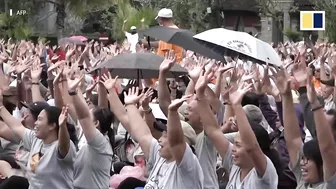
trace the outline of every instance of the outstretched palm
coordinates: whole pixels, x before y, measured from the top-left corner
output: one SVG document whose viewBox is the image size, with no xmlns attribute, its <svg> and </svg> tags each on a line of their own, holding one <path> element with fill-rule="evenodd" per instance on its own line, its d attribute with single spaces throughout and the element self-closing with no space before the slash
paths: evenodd
<svg viewBox="0 0 336 189">
<path fill-rule="evenodd" d="M 124 93 L 124 101 L 126 105 L 135 104 L 139 103 L 139 102 L 143 95 L 143 94 L 142 92 L 139 96 L 139 88 L 137 87 L 133 87 L 129 89 L 127 95 L 125 91 Z"/>
<path fill-rule="evenodd" d="M 84 75 L 81 75 L 81 76 L 74 79 L 68 78 L 67 80 L 68 86 L 68 90 L 71 92 L 76 91 L 76 90 L 78 87 L 80 83 L 84 77 Z"/>
<path fill-rule="evenodd" d="M 195 85 L 196 94 L 200 95 L 204 94 L 206 88 L 208 83 L 210 82 L 214 75 L 214 72 L 211 70 L 205 71 L 204 68 L 201 72 L 199 77 Z"/>
<path fill-rule="evenodd" d="M 176 111 L 178 110 L 181 105 L 182 107 L 183 102 L 185 102 L 190 99 L 190 97 L 193 95 L 189 95 L 185 96 L 181 97 L 183 98 L 177 99 L 176 99 L 172 102 L 171 103 L 168 108 L 170 111 Z"/>
<path fill-rule="evenodd" d="M 172 50 L 170 51 L 169 52 L 165 57 L 164 61 L 161 63 L 160 67 L 160 71 L 164 73 L 166 73 L 173 67 L 176 62 L 176 58 L 173 50 Z"/>
<path fill-rule="evenodd" d="M 182 102 L 185 102 L 190 99 L 190 97 L 193 95 L 186 95 L 188 96 L 184 96 L 180 99 L 176 99 L 173 101 L 171 103 L 168 108 L 170 111 L 177 111 L 179 107 L 184 103 Z"/>
<path fill-rule="evenodd" d="M 281 94 L 289 94 L 291 93 L 291 89 L 290 85 L 291 79 L 287 77 L 284 69 L 282 68 L 278 69 L 279 68 L 275 68 L 278 70 L 275 73 L 275 71 L 271 69 L 271 71 L 273 75 L 273 80 L 274 80 L 276 85 L 278 89 Z"/>
<path fill-rule="evenodd" d="M 59 117 L 59 120 L 58 121 L 60 126 L 64 125 L 66 122 L 68 115 L 68 105 L 62 107 L 62 111 Z"/>
<path fill-rule="evenodd" d="M 107 90 L 110 90 L 114 88 L 117 80 L 118 78 L 118 76 L 117 76 L 113 79 L 111 76 L 110 72 L 105 73 L 103 76 L 102 74 L 102 78 L 101 81 Z"/>
<path fill-rule="evenodd" d="M 244 95 L 251 90 L 253 85 L 252 83 L 248 84 L 244 83 L 240 83 L 238 87 L 239 88 L 231 88 L 230 91 L 229 95 L 230 101 L 231 103 L 236 105 L 241 103 L 242 100 Z"/>
</svg>

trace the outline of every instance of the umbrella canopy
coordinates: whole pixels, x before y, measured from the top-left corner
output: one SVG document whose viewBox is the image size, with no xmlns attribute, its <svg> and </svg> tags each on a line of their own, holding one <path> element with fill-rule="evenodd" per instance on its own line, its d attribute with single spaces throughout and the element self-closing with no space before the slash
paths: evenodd
<svg viewBox="0 0 336 189">
<path fill-rule="evenodd" d="M 193 38 L 194 34 L 194 33 L 188 30 L 173 28 L 169 28 L 160 26 L 156 26 L 142 32 L 141 33 L 141 34 L 155 38 L 164 41 L 168 43 L 177 45 L 187 50 L 193 51 L 194 52 L 212 59 L 215 59 L 219 61 L 225 62 L 224 58 L 220 53 L 216 53 L 216 52 L 208 48 Z"/>
<path fill-rule="evenodd" d="M 97 67 L 92 70 L 93 71 L 100 68 L 104 68 L 112 69 L 111 73 L 113 77 L 119 75 L 119 78 L 137 79 L 141 79 L 158 78 L 159 74 L 159 68 L 164 59 L 164 57 L 151 53 L 145 52 L 143 53 L 129 53 L 121 54 L 106 61 L 102 63 Z M 186 69 L 177 64 L 175 64 L 170 71 L 167 76 L 169 78 L 175 78 L 181 75 L 187 74 L 188 73 Z"/>
<path fill-rule="evenodd" d="M 60 38 L 59 44 L 62 45 L 71 44 L 80 45 L 84 45 L 85 43 L 80 40 L 76 39 L 68 38 L 62 38 L 61 40 Z"/>
<path fill-rule="evenodd" d="M 84 42 L 88 41 L 88 39 L 86 37 L 82 36 L 71 36 L 70 39 L 78 40 Z"/>
<path fill-rule="evenodd" d="M 281 62 L 280 58 L 271 45 L 260 40 L 244 32 L 239 32 L 226 29 L 222 28 L 215 28 L 217 29 L 212 29 L 198 34 L 193 37 L 199 41 L 217 52 L 219 52 L 223 55 L 236 57 L 237 55 L 240 58 L 245 58 L 254 62 L 262 64 L 268 62 L 268 63 L 276 66 L 280 66 Z"/>
</svg>

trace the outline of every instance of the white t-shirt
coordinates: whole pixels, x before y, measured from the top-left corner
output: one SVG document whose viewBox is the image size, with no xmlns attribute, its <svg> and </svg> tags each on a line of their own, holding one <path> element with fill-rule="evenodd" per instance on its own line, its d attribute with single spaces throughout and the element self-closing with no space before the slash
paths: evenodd
<svg viewBox="0 0 336 189">
<path fill-rule="evenodd" d="M 223 158 L 223 162 L 222 166 L 227 170 L 230 172 L 229 181 L 226 187 L 226 189 L 259 189 L 277 189 L 278 183 L 278 176 L 275 168 L 273 164 L 270 159 L 266 156 L 267 161 L 267 165 L 266 170 L 263 176 L 264 177 L 260 177 L 254 167 L 246 176 L 245 178 L 241 183 L 240 175 L 241 169 L 237 166 L 233 164 L 232 154 L 232 150 L 233 146 L 231 143 L 225 157 Z"/>
<path fill-rule="evenodd" d="M 151 172 L 148 178 L 147 183 L 144 189 L 176 189 L 181 188 L 203 189 L 203 172 L 199 162 L 197 158 L 193 153 L 189 146 L 187 145 L 183 158 L 178 166 L 175 161 L 169 163 L 163 158 L 159 155 L 159 149 L 161 148 L 157 140 L 153 138 L 150 149 L 148 160 L 148 166 L 152 167 Z"/>
<path fill-rule="evenodd" d="M 130 50 L 132 53 L 136 53 L 136 46 L 139 41 L 139 37 L 138 33 L 134 34 L 128 33 L 130 32 L 125 32 L 125 34 L 127 38 L 128 42 L 130 45 Z"/>
</svg>

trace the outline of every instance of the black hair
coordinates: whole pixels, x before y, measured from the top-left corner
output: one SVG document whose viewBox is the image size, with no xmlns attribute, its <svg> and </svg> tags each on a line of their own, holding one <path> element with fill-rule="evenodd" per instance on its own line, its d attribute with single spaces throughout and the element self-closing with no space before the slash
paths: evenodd
<svg viewBox="0 0 336 189">
<path fill-rule="evenodd" d="M 109 138 L 109 139 L 112 149 L 114 149 L 115 145 L 115 135 L 114 131 L 111 127 L 113 122 L 114 122 L 114 115 L 108 108 L 96 107 L 93 112 L 93 114 L 95 121 L 99 121 L 99 128 L 100 132 L 104 135 L 107 134 Z"/>
<path fill-rule="evenodd" d="M 96 106 L 98 106 L 98 94 L 94 94 L 90 95 L 90 98 L 89 98 L 92 104 Z"/>
<path fill-rule="evenodd" d="M 252 128 L 257 139 L 259 145 L 264 154 L 271 160 L 276 170 L 278 175 L 284 174 L 283 173 L 283 165 L 282 165 L 280 157 L 277 151 L 276 150 L 271 148 L 271 142 L 272 142 L 267 132 L 262 126 L 258 125 L 254 125 Z"/>
<path fill-rule="evenodd" d="M 45 113 L 46 112 L 48 120 L 48 124 L 55 124 L 56 126 L 57 132 L 59 129 L 59 121 L 58 121 L 60 114 L 61 116 L 62 109 L 58 107 L 53 106 L 49 106 L 44 109 Z M 76 134 L 76 130 L 73 124 L 65 123 L 67 124 L 67 128 L 70 138 L 70 139 L 74 144 L 75 145 L 77 150 L 78 150 L 78 139 Z"/>
<path fill-rule="evenodd" d="M 179 77 L 178 76 L 178 80 L 182 81 L 185 85 L 186 86 L 188 86 L 190 81 L 190 79 L 187 75 L 183 75 Z"/>
<path fill-rule="evenodd" d="M 309 141 L 305 143 L 304 142 L 303 149 L 303 153 L 304 157 L 315 162 L 316 165 L 321 179 L 323 178 L 323 162 L 321 154 L 318 143 L 317 139 L 313 139 Z"/>
<path fill-rule="evenodd" d="M 242 106 L 249 105 L 254 105 L 258 107 L 259 107 L 259 96 L 256 94 L 251 92 L 247 92 L 249 93 L 246 93 L 243 97 L 241 104 Z"/>
<path fill-rule="evenodd" d="M 332 122 L 331 127 L 333 131 L 336 131 L 336 110 L 334 109 L 330 109 L 326 111 L 326 114 L 332 116 L 333 116 L 333 118 Z"/>
</svg>

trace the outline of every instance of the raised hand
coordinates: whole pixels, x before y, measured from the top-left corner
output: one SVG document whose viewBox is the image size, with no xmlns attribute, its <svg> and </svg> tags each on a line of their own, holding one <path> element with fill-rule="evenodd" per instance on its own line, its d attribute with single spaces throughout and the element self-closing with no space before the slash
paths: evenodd
<svg viewBox="0 0 336 189">
<path fill-rule="evenodd" d="M 291 85 L 290 87 L 291 82 L 291 78 L 286 75 L 284 68 L 276 68 L 276 70 L 275 72 L 272 68 L 271 71 L 273 75 L 272 77 L 275 82 L 275 84 L 277 87 L 279 91 L 282 95 L 291 95 Z"/>
<path fill-rule="evenodd" d="M 180 99 L 176 99 L 173 101 L 171 103 L 168 108 L 169 111 L 177 111 L 182 104 L 190 99 L 192 95 L 186 95 L 188 96 L 184 96 Z"/>
<path fill-rule="evenodd" d="M 134 104 L 134 105 L 138 103 L 139 103 L 140 100 L 144 94 L 143 93 L 139 94 L 139 87 L 133 87 L 128 90 L 128 93 L 124 92 L 124 99 L 125 105 L 129 105 Z"/>
<path fill-rule="evenodd" d="M 188 73 L 191 79 L 195 82 L 197 82 L 198 79 L 202 70 L 203 68 L 204 70 L 206 63 L 207 65 L 207 59 L 203 57 L 201 57 L 195 61 L 197 61 L 197 62 L 196 66 L 192 67 L 194 68 L 188 71 L 190 72 Z"/>
<path fill-rule="evenodd" d="M 161 71 L 164 75 L 165 74 L 173 67 L 176 62 L 176 58 L 173 50 L 170 50 L 168 54 L 167 52 L 164 60 L 161 64 L 160 67 L 160 73 Z"/>
<path fill-rule="evenodd" d="M 143 89 L 143 93 L 142 91 L 143 95 L 143 96 L 141 100 L 140 99 L 140 103 L 143 108 L 148 108 L 149 106 L 149 102 L 150 104 L 151 100 L 153 93 L 154 93 L 152 88 L 149 88 L 145 93 Z"/>
<path fill-rule="evenodd" d="M 82 73 L 79 77 L 72 79 L 69 77 L 67 78 L 68 88 L 69 92 L 75 92 L 79 86 L 79 85 L 84 77 L 84 76 Z"/>
<path fill-rule="evenodd" d="M 307 92 L 307 96 L 310 103 L 315 107 L 318 102 L 316 92 L 313 82 L 312 83 L 313 77 L 313 72 L 311 68 L 307 68 L 307 76 L 308 74 L 307 81 L 307 86 L 306 84 Z"/>
<path fill-rule="evenodd" d="M 114 88 L 118 78 L 118 76 L 117 76 L 113 79 L 111 76 L 110 72 L 108 72 L 106 73 L 101 76 L 101 80 L 100 82 L 104 85 L 107 90 L 110 90 Z"/>
<path fill-rule="evenodd" d="M 55 85 L 59 83 L 63 77 L 63 68 L 59 68 L 56 76 L 53 81 L 54 86 Z"/>
<path fill-rule="evenodd" d="M 33 63 L 33 61 L 28 59 L 24 59 L 26 60 L 19 60 L 18 64 L 16 66 L 15 70 L 17 74 L 20 74 L 26 71 Z"/>
<path fill-rule="evenodd" d="M 198 79 L 195 85 L 195 88 L 197 97 L 203 97 L 205 92 L 205 90 L 208 84 L 212 79 L 214 75 L 214 73 L 212 69 L 210 69 L 207 71 L 206 72 L 203 68 Z"/>
<path fill-rule="evenodd" d="M 63 126 L 67 124 L 66 123 L 68 116 L 68 109 L 69 105 L 64 106 L 62 107 L 62 111 L 60 115 L 58 120 L 59 126 Z"/>
<path fill-rule="evenodd" d="M 32 66 L 31 69 L 31 77 L 33 82 L 39 82 L 40 80 L 41 75 L 42 71 L 42 66 L 44 66 L 40 64 L 40 60 L 35 60 L 35 61 Z"/>
<path fill-rule="evenodd" d="M 253 85 L 252 83 L 248 84 L 247 84 L 243 82 L 239 84 L 238 88 L 231 88 L 229 94 L 230 101 L 233 105 L 237 105 L 241 104 L 241 102 L 243 98 L 244 95 L 251 90 Z"/>
</svg>

